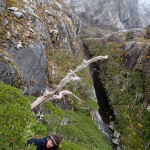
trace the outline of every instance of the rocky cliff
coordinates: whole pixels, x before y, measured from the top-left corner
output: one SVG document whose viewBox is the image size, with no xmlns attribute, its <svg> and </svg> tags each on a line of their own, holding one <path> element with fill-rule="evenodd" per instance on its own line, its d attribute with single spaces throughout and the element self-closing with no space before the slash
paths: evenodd
<svg viewBox="0 0 150 150">
<path fill-rule="evenodd" d="M 107 34 L 105 33 L 109 32 L 104 30 L 105 29 L 112 31 L 117 30 L 128 29 L 140 27 L 144 27 L 144 26 L 149 24 L 150 22 L 149 15 L 149 11 L 146 7 L 150 6 L 149 2 L 145 3 L 137 0 L 115 0 L 117 1 L 109 0 L 82 0 L 65 0 L 70 6 L 76 14 L 80 17 L 83 22 L 84 27 L 83 32 L 84 33 L 92 36 L 92 31 L 97 33 L 98 34 L 94 36 L 101 36 L 101 34 Z M 87 28 L 87 30 L 84 29 Z M 99 29 L 104 29 L 102 30 Z"/>
<path fill-rule="evenodd" d="M 63 56 L 66 62 L 71 62 L 78 57 L 78 51 L 80 48 L 78 40 L 76 33 L 78 29 L 79 23 L 77 17 L 75 17 L 71 11 L 67 8 L 63 2 L 47 1 L 31 1 L 21 0 L 17 1 L 13 0 L 7 1 L 0 0 L 0 35 L 1 33 L 0 40 L 0 80 L 12 85 L 23 88 L 25 94 L 31 94 L 37 96 L 43 93 L 44 90 L 48 85 L 51 79 L 49 78 L 52 72 L 52 68 L 55 69 L 56 74 L 55 79 L 59 71 L 59 64 L 56 64 L 52 58 L 55 52 L 59 54 L 56 61 L 59 61 L 59 57 L 66 54 L 66 56 Z"/>
</svg>

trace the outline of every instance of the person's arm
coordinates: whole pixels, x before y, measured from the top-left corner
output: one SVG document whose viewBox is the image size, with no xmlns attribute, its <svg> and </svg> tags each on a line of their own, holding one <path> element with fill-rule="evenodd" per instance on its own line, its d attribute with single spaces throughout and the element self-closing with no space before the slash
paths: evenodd
<svg viewBox="0 0 150 150">
<path fill-rule="evenodd" d="M 27 141 L 27 145 L 32 145 L 33 144 L 37 146 L 39 145 L 43 145 L 47 143 L 46 142 L 47 137 L 43 137 L 45 138 L 35 139 L 29 139 L 31 140 Z"/>
</svg>

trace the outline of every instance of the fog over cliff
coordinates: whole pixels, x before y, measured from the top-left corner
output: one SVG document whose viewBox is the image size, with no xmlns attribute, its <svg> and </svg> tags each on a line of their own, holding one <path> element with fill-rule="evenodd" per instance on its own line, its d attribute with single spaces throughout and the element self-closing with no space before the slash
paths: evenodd
<svg viewBox="0 0 150 150">
<path fill-rule="evenodd" d="M 88 33 L 90 28 L 94 29 L 96 26 L 97 30 L 102 29 L 113 31 L 123 30 L 125 29 L 138 28 L 144 27 L 150 24 L 150 18 L 149 20 L 150 12 L 149 8 L 150 6 L 150 0 L 101 0 L 64 0 L 73 10 L 81 19 L 83 23 L 84 28 L 88 28 Z"/>
<path fill-rule="evenodd" d="M 145 22 L 146 25 L 150 25 L 150 16 L 149 18 L 150 14 L 150 0 L 139 0 L 139 6 L 140 12 L 144 18 Z"/>
</svg>

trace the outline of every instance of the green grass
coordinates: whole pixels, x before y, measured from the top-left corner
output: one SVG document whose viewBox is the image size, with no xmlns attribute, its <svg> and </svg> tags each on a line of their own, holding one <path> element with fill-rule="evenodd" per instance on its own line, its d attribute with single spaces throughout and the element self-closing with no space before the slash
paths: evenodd
<svg viewBox="0 0 150 150">
<path fill-rule="evenodd" d="M 53 106 L 51 102 L 46 102 L 44 105 L 44 116 L 43 123 L 37 122 L 34 115 L 30 109 L 30 104 L 32 100 L 33 102 L 34 97 L 23 97 L 22 91 L 9 85 L 5 85 L 4 83 L 0 82 L 0 104 L 1 102 L 0 109 L 0 139 L 1 137 L 0 146 L 3 149 L 36 149 L 33 147 L 25 147 L 26 141 L 34 136 L 38 137 L 42 137 L 52 133 L 54 130 L 59 133 L 62 134 L 64 139 L 61 145 L 61 150 L 71 149 L 76 150 L 76 149 L 87 150 L 91 149 L 94 150 L 111 150 L 111 146 L 109 145 L 107 141 L 98 128 L 98 126 L 91 120 L 90 112 L 79 110 L 77 112 L 70 110 L 63 110 L 57 107 L 58 106 Z M 88 100 L 91 111 L 96 109 L 96 103 L 92 100 Z M 64 118 L 68 119 L 68 124 L 64 125 L 60 125 Z"/>
<path fill-rule="evenodd" d="M 80 111 L 77 112 L 69 110 L 63 110 L 55 106 L 48 102 L 46 102 L 45 107 L 46 111 L 48 115 L 45 118 L 46 121 L 50 123 L 51 126 L 47 125 L 49 124 L 46 125 L 49 130 L 53 131 L 52 128 L 56 127 L 57 124 L 58 126 L 56 129 L 56 131 L 62 134 L 65 140 L 65 142 L 62 142 L 61 147 L 62 150 L 67 148 L 65 147 L 69 146 L 67 147 L 72 147 L 73 150 L 78 148 L 79 146 L 81 149 L 88 150 L 90 149 L 95 150 L 111 150 L 111 146 L 109 145 L 108 145 L 107 141 L 98 128 L 98 126 L 93 122 L 89 113 L 87 113 Z M 60 123 L 62 122 L 63 118 L 65 118 L 69 121 L 68 122 L 66 125 L 62 125 L 61 127 Z M 52 120 L 54 119 L 55 121 Z M 49 111 L 50 109 L 50 113 Z"/>
</svg>

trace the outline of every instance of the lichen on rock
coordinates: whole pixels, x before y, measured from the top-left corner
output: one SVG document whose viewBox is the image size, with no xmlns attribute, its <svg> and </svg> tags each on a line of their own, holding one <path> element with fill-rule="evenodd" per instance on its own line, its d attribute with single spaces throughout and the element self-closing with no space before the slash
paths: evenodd
<svg viewBox="0 0 150 150">
<path fill-rule="evenodd" d="M 48 79 L 48 74 L 47 69 L 52 66 L 52 62 L 50 63 L 49 57 L 47 54 L 55 49 L 55 51 L 61 51 L 63 56 L 64 51 L 68 51 L 72 56 L 72 60 L 73 62 L 73 57 L 77 57 L 78 52 L 77 52 L 80 46 L 75 32 L 77 27 L 77 19 L 72 13 L 65 5 L 62 1 L 57 3 L 53 1 L 37 1 L 31 2 L 20 0 L 18 1 L 14 0 L 8 1 L 6 0 L 1 2 L 2 7 L 0 15 L 1 21 L 2 22 L 0 32 L 2 34 L 1 41 L 1 48 L 4 52 L 6 51 L 14 62 L 16 68 L 18 72 L 22 79 L 22 83 L 17 83 L 19 87 L 23 82 L 22 88 L 28 89 L 26 94 L 31 94 L 37 96 L 43 93 L 43 92 L 48 85 L 49 80 Z"/>
</svg>

